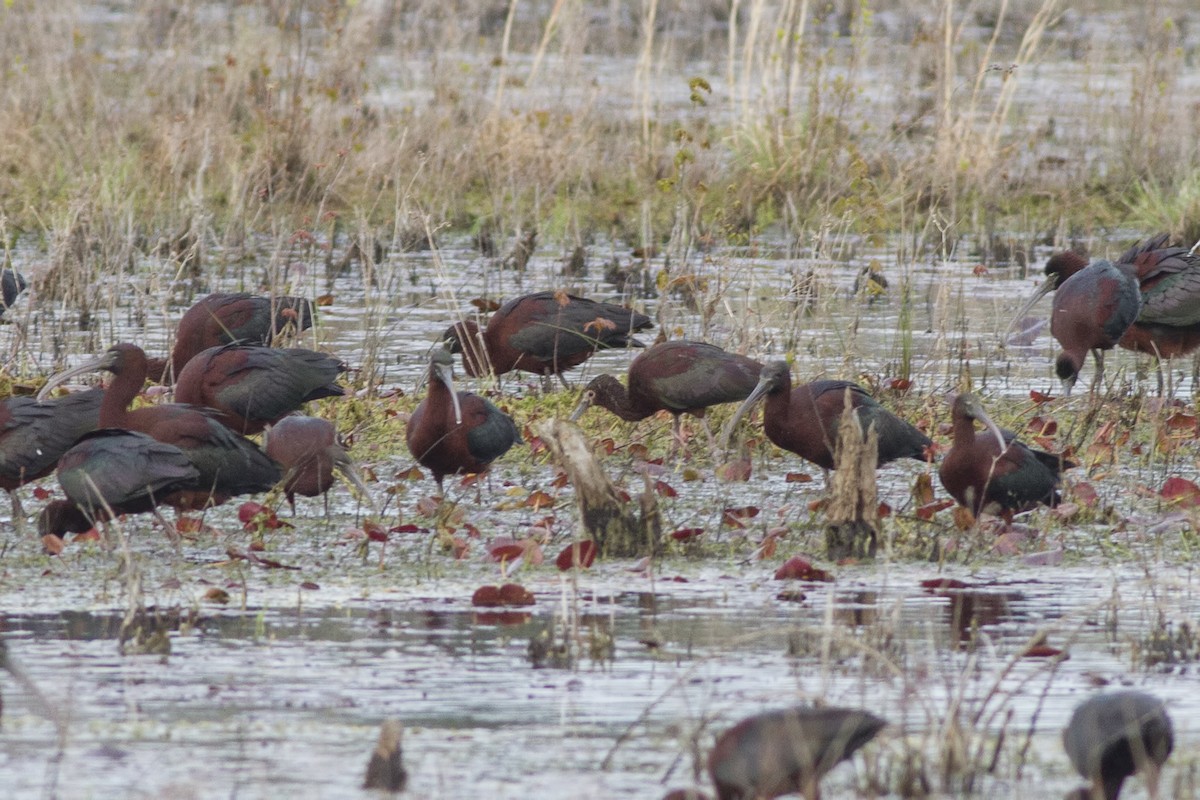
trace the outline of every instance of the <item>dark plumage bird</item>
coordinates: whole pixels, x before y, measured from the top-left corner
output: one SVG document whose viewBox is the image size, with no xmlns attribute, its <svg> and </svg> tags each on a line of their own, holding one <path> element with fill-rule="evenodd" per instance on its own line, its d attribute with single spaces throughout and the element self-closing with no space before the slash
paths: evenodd
<svg viewBox="0 0 1200 800">
<path fill-rule="evenodd" d="M 986 512 L 1007 516 L 1031 509 L 1040 504 L 1055 505 L 1060 500 L 1057 489 L 1061 480 L 1061 471 L 1076 465 L 1060 456 L 1030 448 L 1016 439 L 1014 434 L 1002 430 L 988 416 L 978 398 L 968 392 L 956 396 L 952 409 L 953 441 L 938 470 L 941 483 L 954 499 L 977 515 Z M 977 420 L 988 429 L 977 434 L 973 425 Z"/>
<path fill-rule="evenodd" d="M 83 435 L 96 429 L 103 392 L 99 390 L 89 390 L 42 401 L 29 397 L 10 397 L 0 405 L 0 487 L 9 492 L 13 505 L 14 526 L 23 527 L 25 516 L 16 492 L 20 486 L 48 475 L 55 467 L 60 457 Z"/>
<path fill-rule="evenodd" d="M 408 448 L 418 462 L 432 472 L 441 492 L 445 474 L 480 473 L 522 439 L 513 420 L 485 399 L 472 393 L 454 391 L 452 372 L 453 356 L 445 349 L 436 346 L 431 354 L 427 394 L 414 411 L 407 424 L 406 437 Z"/>
<path fill-rule="evenodd" d="M 144 434 L 122 429 L 100 429 L 84 436 L 59 459 L 57 473 L 58 479 L 67 499 L 50 502 L 39 517 L 39 533 L 61 536 L 67 532 L 84 532 L 98 521 L 105 521 L 117 516 L 150 512 L 160 505 L 172 503 L 174 493 L 184 490 L 195 491 L 199 489 L 200 474 L 183 451 L 173 445 L 162 443 Z"/>
<path fill-rule="evenodd" d="M 607 409 L 625 421 L 637 422 L 663 409 L 673 414 L 673 430 L 678 441 L 681 414 L 688 413 L 703 419 L 708 406 L 745 400 L 757 385 L 763 365 L 753 359 L 725 351 L 713 345 L 694 341 L 679 340 L 656 344 L 636 357 L 629 368 L 626 388 L 615 377 L 605 374 L 597 376 L 589 383 L 571 417 L 574 422 L 593 404 Z"/>
<path fill-rule="evenodd" d="M 1074 767 L 1092 785 L 1068 794 L 1068 800 L 1117 800 L 1125 779 L 1138 772 L 1144 773 L 1151 797 L 1156 796 L 1160 770 L 1173 750 L 1174 741 L 1172 724 L 1162 701 L 1142 692 L 1126 690 L 1095 695 L 1077 706 L 1063 735 L 1064 747 Z"/>
<path fill-rule="evenodd" d="M 562 373 L 582 363 L 598 350 L 642 346 L 631 334 L 654 326 L 649 317 L 624 307 L 557 292 L 546 291 L 514 298 L 493 313 L 482 332 L 474 321 L 468 320 L 451 326 L 443 336 L 452 353 L 461 353 L 466 374 L 474 377 L 492 373 L 500 375 L 516 369 L 545 376 L 556 375 L 562 380 Z"/>
<path fill-rule="evenodd" d="M 289 328 L 298 333 L 312 326 L 314 318 L 313 304 L 306 298 L 289 296 L 265 297 L 244 293 L 213 293 L 203 298 L 184 313 L 177 327 L 174 346 L 169 359 L 150 359 L 149 376 L 156 380 L 166 373 L 168 378 L 178 375 L 192 358 L 208 348 L 236 342 L 267 346 Z"/>
<path fill-rule="evenodd" d="M 827 470 L 835 468 L 837 434 L 848 391 L 850 405 L 855 408 L 864 433 L 874 424 L 878 435 L 878 464 L 883 465 L 899 458 L 926 460 L 925 450 L 932 442 L 926 435 L 885 409 L 857 384 L 839 380 L 819 380 L 793 387 L 789 365 L 782 360 L 763 366 L 758 384 L 735 413 L 727 428 L 730 432 L 744 414 L 761 398 L 766 397 L 763 419 L 764 431 L 773 443 Z"/>
<path fill-rule="evenodd" d="M 1056 359 L 1056 372 L 1068 391 L 1074 386 L 1088 351 L 1092 351 L 1096 364 L 1096 373 L 1091 386 L 1097 387 L 1103 376 L 1103 352 L 1114 348 L 1138 317 L 1142 304 L 1142 298 L 1132 266 L 1098 260 L 1063 281 L 1055 293 L 1051 321 L 1051 332 L 1064 349 Z"/>
<path fill-rule="evenodd" d="M 339 360 L 322 353 L 301 348 L 279 349 L 261 346 L 230 344 L 205 350 L 193 357 L 178 375 L 175 391 L 176 401 L 215 409 L 216 418 L 236 432 L 245 435 L 257 433 L 312 400 L 345 395 L 345 389 L 334 382 L 346 366 Z"/>
<path fill-rule="evenodd" d="M 5 268 L 0 271 L 0 310 L 0 317 L 15 303 L 20 294 L 24 292 L 27 287 L 27 283 L 24 277 L 18 272 L 10 268 Z"/>
<path fill-rule="evenodd" d="M 189 493 L 176 493 L 172 503 L 178 508 L 197 507 L 221 503 L 233 496 L 267 491 L 281 479 L 280 469 L 253 442 L 231 431 L 199 407 L 179 403 L 152 405 L 129 411 L 128 407 L 141 390 L 147 375 L 147 360 L 144 352 L 135 345 L 123 343 L 111 348 L 102 356 L 52 377 L 42 390 L 42 396 L 55 386 L 77 375 L 96 370 L 110 371 L 114 376 L 102 399 L 99 416 L 99 427 L 131 430 L 146 434 L 161 442 L 176 446 L 183 451 L 200 474 L 197 491 Z"/>
<path fill-rule="evenodd" d="M 719 736 L 709 756 L 708 767 L 719 800 L 758 800 L 799 793 L 812 800 L 820 797 L 819 784 L 822 778 L 840 762 L 849 758 L 887 725 L 886 721 L 866 711 L 831 707 L 827 708 L 792 708 L 762 713 L 743 720 Z"/>
<path fill-rule="evenodd" d="M 370 495 L 354 462 L 345 448 L 332 423 L 324 419 L 302 416 L 287 416 L 269 428 L 265 437 L 266 454 L 280 464 L 284 472 L 283 485 L 287 499 L 294 509 L 294 496 L 298 494 L 309 497 L 327 494 L 334 482 L 334 471 L 339 472 L 356 487 L 364 498 L 370 503 Z"/>
</svg>

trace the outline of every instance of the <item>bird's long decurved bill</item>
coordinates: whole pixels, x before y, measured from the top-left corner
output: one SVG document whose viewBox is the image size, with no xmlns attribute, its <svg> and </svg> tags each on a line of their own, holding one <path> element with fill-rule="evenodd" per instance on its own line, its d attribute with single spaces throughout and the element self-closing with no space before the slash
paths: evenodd
<svg viewBox="0 0 1200 800">
<path fill-rule="evenodd" d="M 453 404 L 455 415 L 455 421 L 457 425 L 462 425 L 462 413 L 461 406 L 453 380 L 453 373 L 452 366 L 447 364 L 436 364 L 435 367 L 437 373 L 437 377 L 443 382 L 449 391 Z"/>
<path fill-rule="evenodd" d="M 1006 450 L 1008 446 L 1003 433 L 999 427 L 990 417 L 985 411 L 979 408 L 976 412 L 977 419 L 991 432 L 998 442 L 999 448 L 999 452 L 1002 453 Z"/>
<path fill-rule="evenodd" d="M 723 450 L 728 451 L 729 444 L 733 432 L 744 415 L 761 399 L 771 390 L 771 380 L 761 378 L 760 381 L 735 412 L 723 431 L 721 446 Z"/>
<path fill-rule="evenodd" d="M 344 459 L 338 458 L 333 461 L 334 468 L 356 489 L 360 496 L 370 507 L 373 514 L 378 514 L 378 509 L 363 479 L 357 464 L 348 456 Z"/>
<path fill-rule="evenodd" d="M 1011 334 L 1018 324 L 1041 298 L 1047 294 L 1055 290 L 1057 282 L 1057 276 L 1051 276 L 1039 286 L 1031 297 L 1012 319 L 1001 337 L 1007 339 Z"/>
<path fill-rule="evenodd" d="M 588 409 L 591 405 L 591 401 L 589 392 L 585 391 L 582 397 L 569 416 L 569 421 L 573 422 L 577 422 Z"/>
<path fill-rule="evenodd" d="M 112 364 L 111 357 L 107 354 L 83 363 L 75 367 L 65 370 L 50 377 L 35 398 L 40 402 L 48 398 L 51 391 L 71 379 L 77 376 L 110 368 Z"/>
</svg>

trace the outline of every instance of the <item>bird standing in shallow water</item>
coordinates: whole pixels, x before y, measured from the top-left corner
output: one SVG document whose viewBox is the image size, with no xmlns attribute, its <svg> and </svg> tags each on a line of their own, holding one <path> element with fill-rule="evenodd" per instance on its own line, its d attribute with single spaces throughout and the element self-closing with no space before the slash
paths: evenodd
<svg viewBox="0 0 1200 800">
<path fill-rule="evenodd" d="M 443 336 L 452 353 L 461 353 L 466 374 L 475 377 L 490 374 L 501 375 L 514 370 L 520 370 L 548 377 L 554 374 L 566 385 L 561 373 L 582 363 L 598 350 L 642 346 L 631 334 L 654 326 L 649 317 L 624 307 L 557 292 L 546 291 L 518 297 L 508 301 L 493 313 L 482 332 L 474 321 L 468 320 L 452 325 Z"/>
<path fill-rule="evenodd" d="M 932 442 L 925 434 L 885 409 L 857 384 L 838 380 L 818 380 L 792 388 L 790 368 L 786 361 L 776 361 L 763 366 L 757 386 L 738 409 L 727 427 L 726 439 L 744 414 L 761 398 L 766 397 L 763 418 L 764 432 L 773 443 L 827 470 L 836 468 L 837 431 L 847 398 L 857 414 L 864 432 L 874 425 L 878 435 L 878 466 L 900 458 L 927 460 L 926 449 Z"/>
<path fill-rule="evenodd" d="M 985 512 L 998 514 L 1010 519 L 1013 514 L 1032 509 L 1040 504 L 1054 506 L 1060 500 L 1057 489 L 1061 480 L 1061 471 L 1075 465 L 1060 456 L 1029 448 L 993 423 L 976 396 L 963 392 L 955 398 L 952 411 L 953 441 L 938 470 L 941 483 L 956 501 L 978 515 Z M 977 420 L 988 429 L 977 434 L 973 426 Z"/>
<path fill-rule="evenodd" d="M 294 511 L 296 494 L 311 497 L 324 494 L 328 505 L 328 491 L 334 483 L 334 471 L 340 472 L 360 493 L 369 504 L 373 503 L 356 465 L 341 441 L 333 424 L 325 419 L 302 416 L 287 416 L 269 428 L 265 436 L 265 453 L 280 464 L 284 471 L 283 484 L 286 496 Z"/>
<path fill-rule="evenodd" d="M 1103 377 L 1104 351 L 1114 348 L 1138 317 L 1142 304 L 1136 276 L 1132 267 L 1101 260 L 1092 263 L 1063 282 L 1055 293 L 1050 326 L 1052 334 L 1064 348 L 1056 360 L 1056 373 L 1069 393 L 1076 381 L 1088 351 L 1092 352 L 1096 365 L 1096 373 L 1092 382 L 1092 390 L 1099 386 Z"/>
<path fill-rule="evenodd" d="M 235 432 L 245 435 L 255 434 L 300 408 L 304 403 L 322 398 L 343 396 L 346 390 L 335 382 L 345 366 L 340 360 L 322 353 L 300 348 L 282 349 L 234 344 L 210 348 L 193 357 L 178 375 L 175 400 L 216 410 L 216 418 Z"/>
<path fill-rule="evenodd" d="M 39 400 L 54 387 L 79 374 L 100 370 L 111 372 L 114 376 L 101 401 L 98 424 L 104 428 L 120 428 L 139 432 L 181 449 L 201 474 L 195 492 L 174 494 L 173 504 L 178 508 L 198 508 L 221 503 L 233 496 L 267 491 L 277 483 L 281 476 L 279 469 L 253 442 L 231 431 L 203 410 L 194 406 L 176 403 L 153 405 L 129 411 L 129 406 L 141 390 L 147 376 L 147 357 L 137 345 L 122 343 L 111 347 L 104 355 L 51 377 L 40 392 Z"/>
<path fill-rule="evenodd" d="M 455 391 L 453 383 L 453 359 L 450 352 L 440 347 L 435 347 L 430 359 L 427 394 L 414 411 L 407 424 L 406 439 L 409 450 L 417 461 L 432 472 L 441 493 L 445 474 L 480 473 L 522 439 L 512 419 L 487 400 L 472 393 Z"/>
<path fill-rule="evenodd" d="M 99 522 L 126 514 L 138 514 L 154 510 L 158 505 L 171 504 L 174 492 L 199 490 L 200 474 L 183 451 L 172 445 L 162 443 L 145 434 L 119 429 L 101 429 L 85 435 L 58 460 L 58 479 L 67 499 L 52 501 L 41 513 L 38 521 L 40 534 L 62 536 L 68 532 L 85 532 Z"/>
<path fill-rule="evenodd" d="M 626 388 L 612 375 L 602 374 L 592 379 L 570 418 L 576 422 L 590 406 L 597 405 L 607 409 L 625 421 L 637 422 L 663 409 L 674 415 L 672 427 L 675 441 L 680 443 L 680 415 L 687 413 L 703 419 L 709 406 L 746 400 L 757 384 L 763 366 L 753 359 L 725 351 L 713 345 L 694 341 L 678 340 L 656 344 L 637 356 L 629 367 Z M 717 448 L 711 432 L 705 424 L 711 447 Z"/>
<path fill-rule="evenodd" d="M 1064 747 L 1074 767 L 1092 786 L 1078 789 L 1067 796 L 1069 800 L 1117 800 L 1125 779 L 1139 771 L 1144 773 L 1150 796 L 1156 798 L 1159 774 L 1174 746 L 1173 726 L 1162 701 L 1145 693 L 1127 690 L 1095 695 L 1077 706 L 1063 735 Z"/>
<path fill-rule="evenodd" d="M 800 793 L 810 800 L 820 800 L 820 780 L 840 762 L 849 758 L 887 725 L 887 721 L 861 709 L 830 708 L 793 708 L 763 713 L 747 718 L 723 733 L 717 740 L 708 758 L 708 767 L 719 800 L 756 800 Z"/>
</svg>

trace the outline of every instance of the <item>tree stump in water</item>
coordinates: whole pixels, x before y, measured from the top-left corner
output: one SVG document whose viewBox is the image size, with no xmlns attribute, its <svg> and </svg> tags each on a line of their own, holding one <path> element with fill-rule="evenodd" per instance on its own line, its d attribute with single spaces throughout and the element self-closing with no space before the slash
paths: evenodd
<svg viewBox="0 0 1200 800">
<path fill-rule="evenodd" d="M 831 496 L 827 514 L 829 521 L 826 530 L 826 556 L 834 561 L 846 558 L 873 558 L 876 552 L 880 522 L 878 510 L 876 472 L 878 457 L 878 434 L 874 426 L 864 435 L 857 413 L 851 406 L 850 395 L 847 389 L 845 409 L 839 424 L 835 471 L 831 483 Z"/>
<path fill-rule="evenodd" d="M 388 719 L 382 723 L 378 740 L 369 760 L 365 778 L 362 788 L 382 790 L 390 792 L 399 792 L 405 789 L 407 782 L 407 772 L 403 765 L 401 744 L 403 731 L 403 724 L 398 719 Z"/>
<path fill-rule="evenodd" d="M 633 558 L 657 554 L 661 549 L 662 535 L 660 518 L 652 483 L 647 474 L 644 492 L 639 499 L 641 514 L 639 518 L 628 504 L 621 499 L 617 489 L 602 468 L 593 452 L 591 445 L 578 426 L 566 420 L 552 419 L 535 425 L 535 431 L 548 447 L 555 462 L 565 470 L 574 487 L 584 530 L 595 543 L 600 554 L 606 557 Z"/>
</svg>

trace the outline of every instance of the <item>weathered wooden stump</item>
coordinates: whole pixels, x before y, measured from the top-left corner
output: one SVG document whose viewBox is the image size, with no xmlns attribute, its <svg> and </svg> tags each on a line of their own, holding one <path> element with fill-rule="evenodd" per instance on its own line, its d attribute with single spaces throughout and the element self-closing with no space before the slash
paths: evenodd
<svg viewBox="0 0 1200 800">
<path fill-rule="evenodd" d="M 846 558 L 873 558 L 876 552 L 880 525 L 878 508 L 876 474 L 879 446 L 877 432 L 873 424 L 864 436 L 858 416 L 853 410 L 848 389 L 845 408 L 839 424 L 835 471 L 831 483 L 831 496 L 827 514 L 826 541 L 827 557 L 835 561 Z"/>
<path fill-rule="evenodd" d="M 382 723 L 377 744 L 371 755 L 367 768 L 366 775 L 362 788 L 383 790 L 393 792 L 403 791 L 407 783 L 407 772 L 403 765 L 401 743 L 403 731 L 403 724 L 398 719 L 388 719 Z"/>
<path fill-rule="evenodd" d="M 621 499 L 617 489 L 602 468 L 593 451 L 591 444 L 578 426 L 566 420 L 552 419 L 535 425 L 535 431 L 548 447 L 555 462 L 565 470 L 574 487 L 584 530 L 595 543 L 603 557 L 633 558 L 657 554 L 661 549 L 662 540 L 661 521 L 652 482 L 646 475 L 645 488 L 639 499 L 640 517 Z"/>
</svg>

